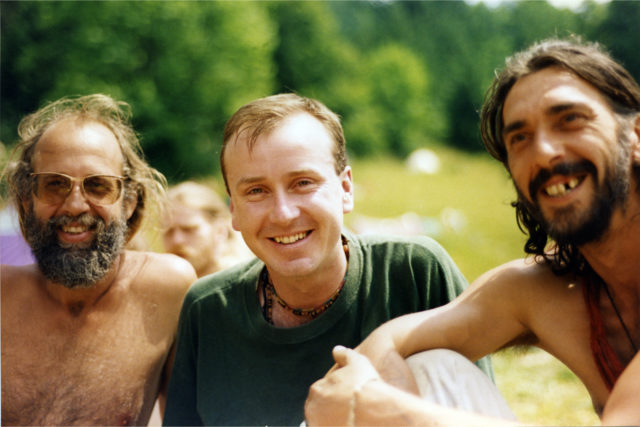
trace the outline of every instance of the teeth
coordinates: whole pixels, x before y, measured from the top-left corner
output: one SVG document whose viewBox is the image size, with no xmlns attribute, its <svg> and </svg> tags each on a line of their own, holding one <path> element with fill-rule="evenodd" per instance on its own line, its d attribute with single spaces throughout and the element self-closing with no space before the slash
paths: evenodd
<svg viewBox="0 0 640 427">
<path fill-rule="evenodd" d="M 579 184 L 579 179 L 574 177 L 569 180 L 568 183 L 564 184 L 562 183 L 549 186 L 545 188 L 546 193 L 550 196 L 561 196 L 567 193 L 567 191 L 575 188 Z"/>
<path fill-rule="evenodd" d="M 67 233 L 81 233 L 85 231 L 86 231 L 86 227 L 80 226 L 65 226 L 61 228 L 63 229 L 62 230 Z"/>
<path fill-rule="evenodd" d="M 578 185 L 579 181 L 578 179 L 574 177 L 568 183 L 569 190 L 574 188 Z"/>
<path fill-rule="evenodd" d="M 278 237 L 274 237 L 274 240 L 278 243 L 286 244 L 290 244 L 302 239 L 306 236 L 306 232 L 302 232 L 297 234 L 289 236 Z"/>
</svg>

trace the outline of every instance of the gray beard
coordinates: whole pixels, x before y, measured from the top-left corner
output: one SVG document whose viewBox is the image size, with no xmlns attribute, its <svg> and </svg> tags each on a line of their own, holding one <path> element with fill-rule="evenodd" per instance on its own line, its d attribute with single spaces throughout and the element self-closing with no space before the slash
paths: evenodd
<svg viewBox="0 0 640 427">
<path fill-rule="evenodd" d="M 52 218 L 45 223 L 38 221 L 32 209 L 26 213 L 24 221 L 25 237 L 31 248 L 40 269 L 46 278 L 55 283 L 60 284 L 70 289 L 91 287 L 106 275 L 121 252 L 126 242 L 127 230 L 126 222 L 121 219 L 115 220 L 107 227 L 103 219 L 85 213 L 75 218 L 67 215 Z M 56 229 L 61 226 L 76 221 L 94 230 L 94 240 L 86 247 L 59 243 Z"/>
</svg>

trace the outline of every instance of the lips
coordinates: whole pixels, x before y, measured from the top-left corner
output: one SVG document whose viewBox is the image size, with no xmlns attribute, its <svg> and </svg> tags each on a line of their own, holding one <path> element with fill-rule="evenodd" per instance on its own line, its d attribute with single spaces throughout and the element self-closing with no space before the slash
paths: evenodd
<svg viewBox="0 0 640 427">
<path fill-rule="evenodd" d="M 272 240 L 273 240 L 277 243 L 282 244 L 292 244 L 296 242 L 305 238 L 310 232 L 311 231 L 305 231 L 307 232 L 302 232 L 286 236 L 281 236 L 273 237 Z"/>
<path fill-rule="evenodd" d="M 61 227 L 61 230 L 66 233 L 73 234 L 77 234 L 82 233 L 88 231 L 88 227 L 83 225 L 66 225 Z"/>
<path fill-rule="evenodd" d="M 536 199 L 538 194 L 542 194 L 552 197 L 562 197 L 577 187 L 590 175 L 597 181 L 597 171 L 594 164 L 586 160 L 575 163 L 565 163 L 559 164 L 550 169 L 541 169 L 536 175 L 529 185 L 529 193 L 534 200 Z"/>
<path fill-rule="evenodd" d="M 104 223 L 101 218 L 94 217 L 88 214 L 83 214 L 77 217 L 73 217 L 66 215 L 61 216 L 51 220 L 55 225 L 58 231 L 58 235 L 61 243 L 64 244 L 73 244 L 71 245 L 88 243 L 92 238 L 93 233 L 97 230 L 99 225 L 104 226 Z"/>
</svg>

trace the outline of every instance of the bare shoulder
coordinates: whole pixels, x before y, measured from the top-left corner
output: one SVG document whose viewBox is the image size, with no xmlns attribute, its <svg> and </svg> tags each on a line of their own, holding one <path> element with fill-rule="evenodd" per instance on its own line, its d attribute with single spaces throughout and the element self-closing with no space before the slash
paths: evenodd
<svg viewBox="0 0 640 427">
<path fill-rule="evenodd" d="M 41 275 L 35 264 L 18 266 L 8 265 L 0 265 L 0 283 L 3 295 L 13 291 L 23 289 L 37 282 L 41 277 Z"/>
<path fill-rule="evenodd" d="M 473 282 L 468 291 L 463 297 L 470 305 L 476 307 L 481 306 L 484 316 L 496 311 L 504 313 L 517 320 L 524 328 L 540 338 L 540 334 L 551 326 L 548 319 L 557 317 L 559 313 L 575 313 L 583 309 L 581 283 L 577 282 L 569 275 L 560 276 L 555 274 L 550 267 L 531 258 L 524 258 L 511 261 L 497 267 L 485 273 Z M 581 318 L 577 313 L 575 318 Z"/>
<path fill-rule="evenodd" d="M 189 287 L 197 278 L 194 270 L 190 263 L 183 259 L 174 255 L 161 253 L 134 251 L 125 251 L 125 258 L 126 269 L 130 271 L 130 275 L 135 278 L 135 283 L 131 284 L 139 289 L 146 291 L 151 287 L 157 292 L 175 294 L 184 294 Z"/>
<path fill-rule="evenodd" d="M 536 295 L 544 296 L 548 296 L 547 293 L 563 292 L 570 286 L 575 284 L 571 277 L 567 275 L 563 276 L 556 275 L 548 265 L 537 262 L 532 258 L 523 258 L 510 261 L 486 272 L 473 282 L 472 287 L 483 288 L 487 287 L 499 289 L 501 291 L 512 292 L 522 295 L 523 297 L 530 298 Z"/>
</svg>

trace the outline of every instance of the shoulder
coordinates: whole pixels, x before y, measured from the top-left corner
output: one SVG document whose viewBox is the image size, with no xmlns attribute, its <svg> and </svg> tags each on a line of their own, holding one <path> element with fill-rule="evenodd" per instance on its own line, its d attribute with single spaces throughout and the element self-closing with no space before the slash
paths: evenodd
<svg viewBox="0 0 640 427">
<path fill-rule="evenodd" d="M 401 254 L 407 256 L 428 256 L 449 258 L 449 256 L 443 247 L 435 240 L 427 236 L 406 236 L 384 235 L 370 234 L 372 235 L 347 235 L 348 239 L 361 247 L 365 251 L 384 252 Z"/>
<path fill-rule="evenodd" d="M 169 254 L 137 251 L 126 251 L 123 255 L 125 257 L 123 269 L 123 274 L 127 274 L 134 278 L 132 284 L 133 286 L 146 290 L 151 287 L 155 292 L 177 293 L 184 294 L 189 287 L 197 278 L 194 270 L 190 263 L 183 259 L 177 256 Z"/>
<path fill-rule="evenodd" d="M 467 293 L 468 300 L 475 300 L 480 304 L 486 304 L 489 308 L 499 305 L 503 308 L 519 313 L 518 317 L 524 320 L 528 316 L 526 322 L 530 327 L 534 327 L 534 318 L 547 315 L 549 311 L 559 311 L 566 310 L 582 303 L 582 283 L 571 275 L 556 275 L 547 264 L 537 262 L 531 257 L 511 261 L 490 270 L 479 277 L 471 284 Z"/>
<path fill-rule="evenodd" d="M 225 303 L 231 297 L 232 292 L 239 295 L 245 293 L 245 286 L 256 286 L 258 277 L 264 265 L 259 259 L 253 258 L 251 260 L 239 263 L 229 268 L 200 278 L 191 286 L 187 294 L 186 300 L 186 304 L 192 304 L 196 302 L 215 297 Z"/>
<path fill-rule="evenodd" d="M 551 268 L 547 264 L 536 261 L 533 257 L 529 257 L 510 261 L 486 272 L 473 282 L 473 286 L 492 286 L 496 287 L 509 286 L 517 286 L 521 290 L 529 288 L 533 288 L 540 291 L 551 292 L 564 289 L 568 286 L 577 284 L 569 274 L 563 276 L 554 274 Z"/>
<path fill-rule="evenodd" d="M 24 288 L 26 284 L 36 283 L 37 281 L 42 279 L 42 275 L 38 269 L 36 264 L 31 264 L 29 265 L 16 266 L 12 265 L 0 265 L 0 284 L 2 288 L 2 292 L 4 293 L 14 289 Z"/>
</svg>

